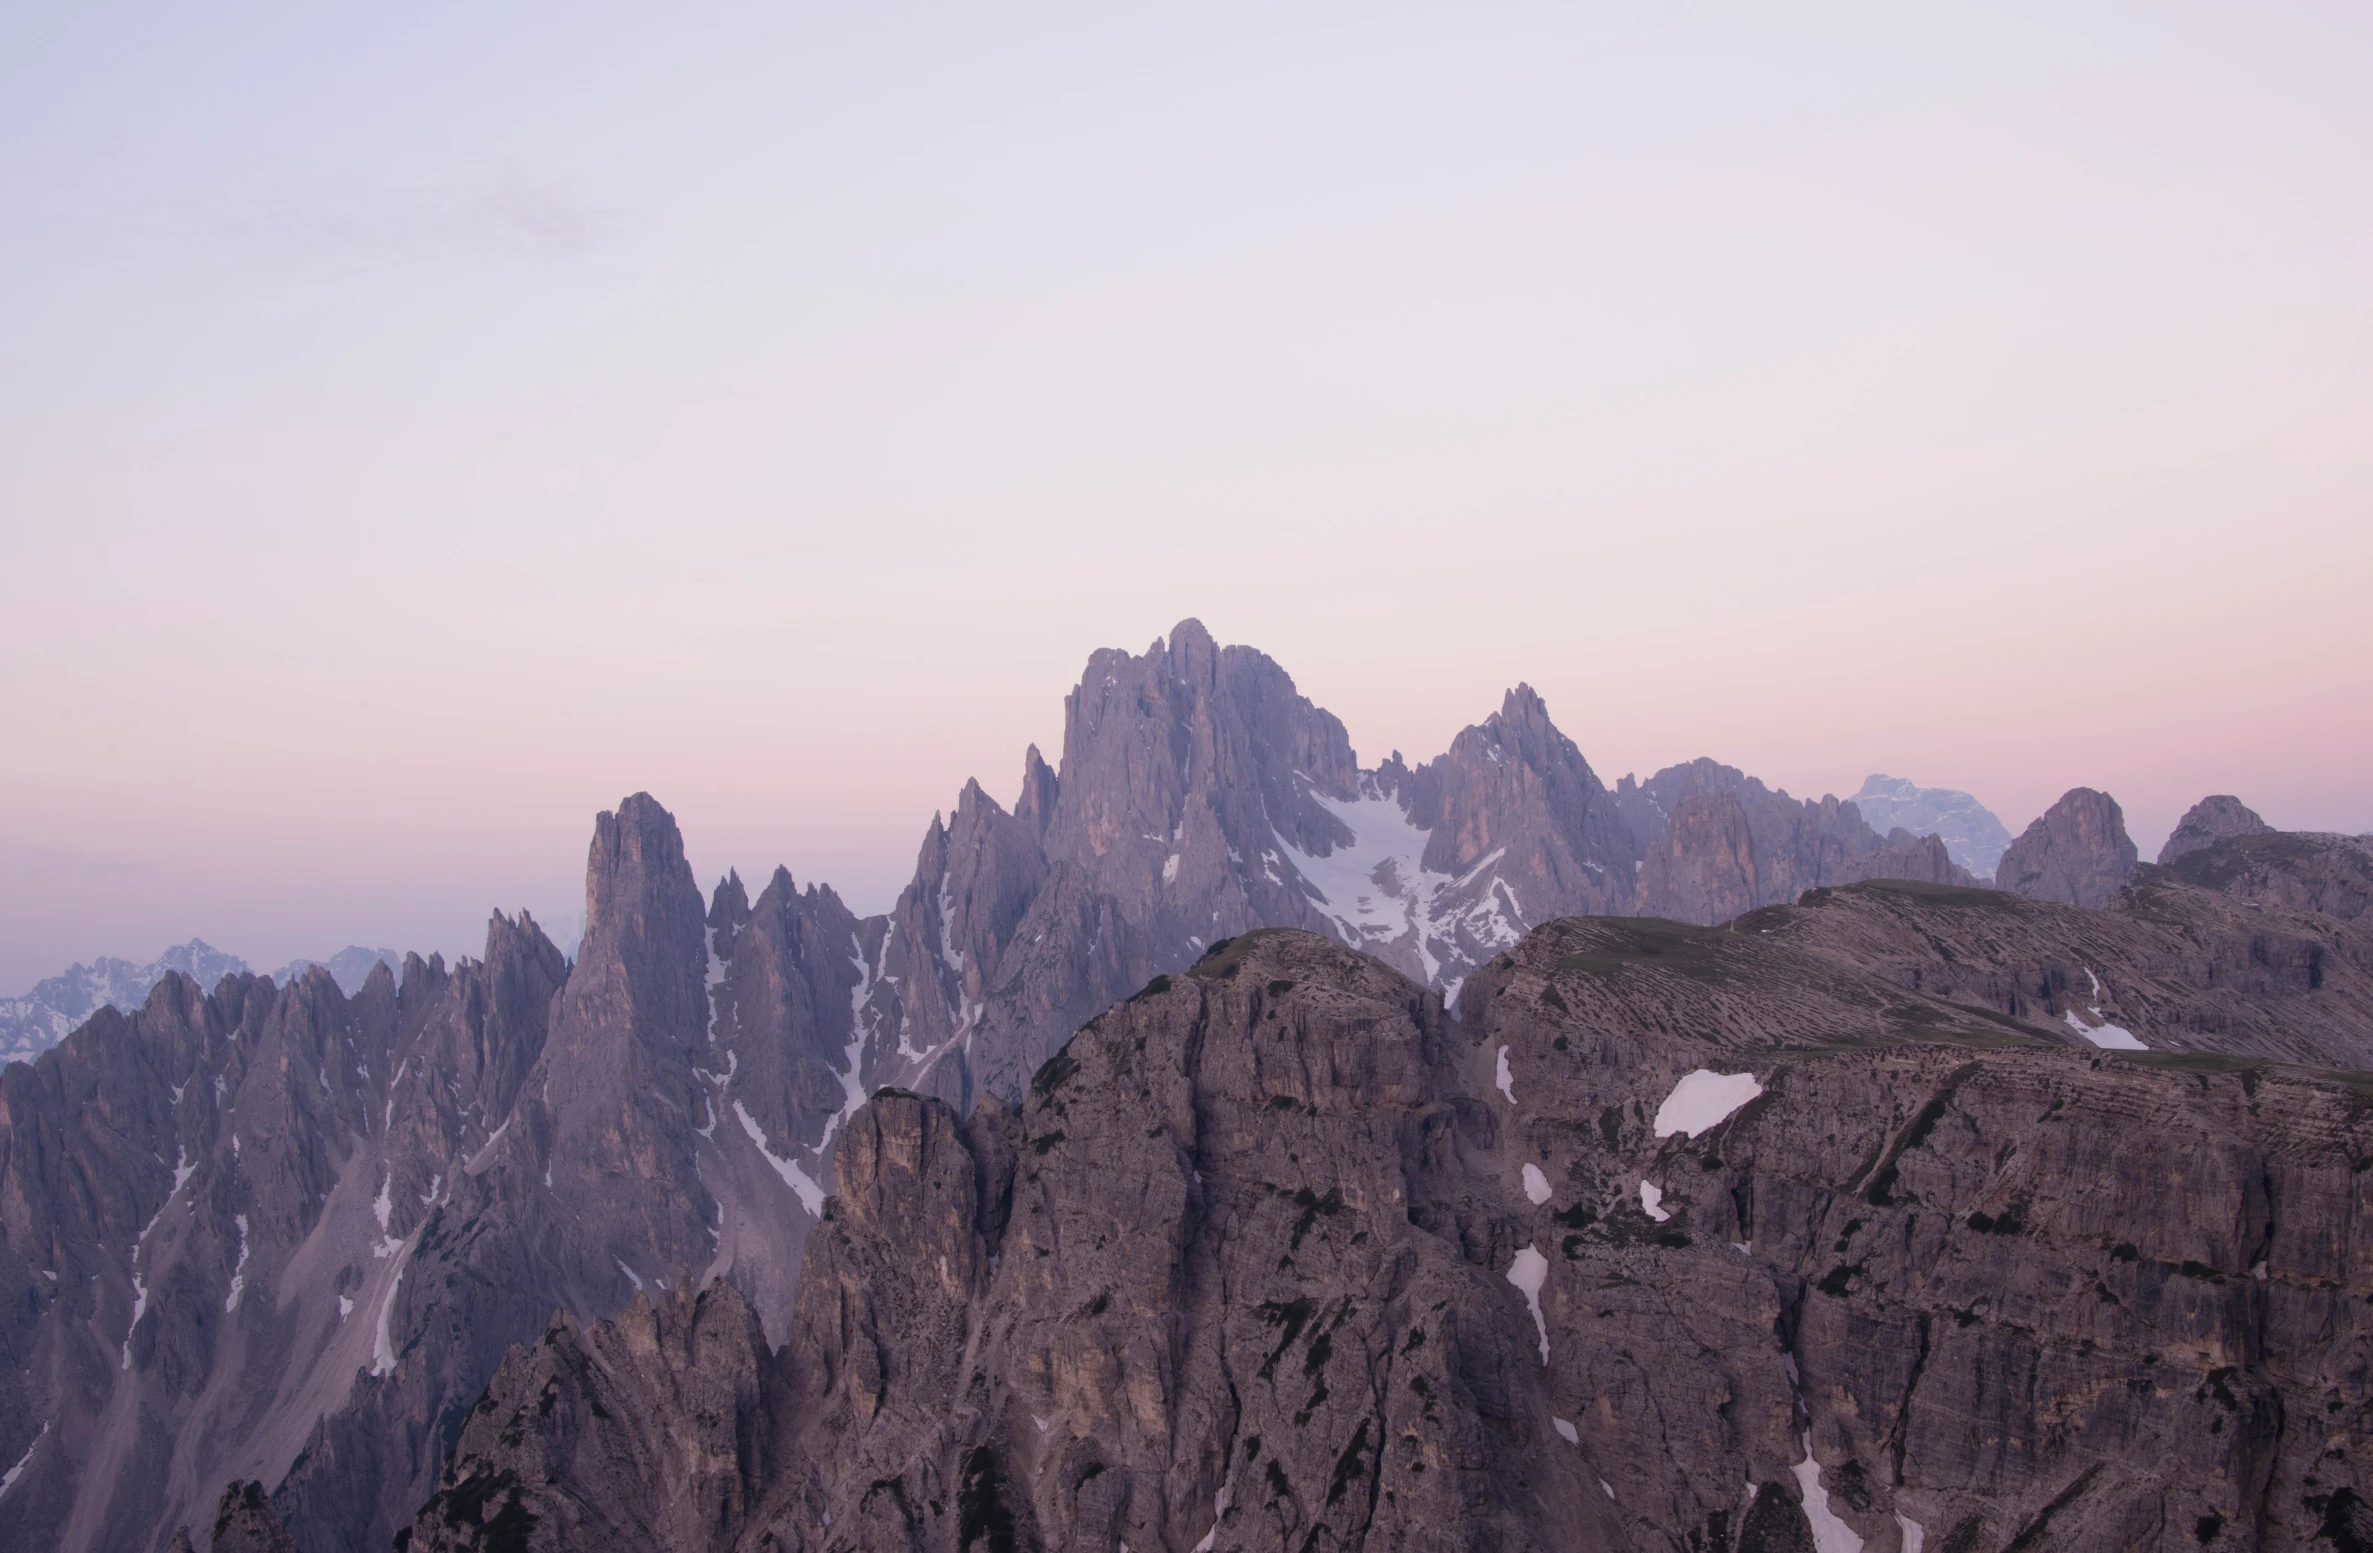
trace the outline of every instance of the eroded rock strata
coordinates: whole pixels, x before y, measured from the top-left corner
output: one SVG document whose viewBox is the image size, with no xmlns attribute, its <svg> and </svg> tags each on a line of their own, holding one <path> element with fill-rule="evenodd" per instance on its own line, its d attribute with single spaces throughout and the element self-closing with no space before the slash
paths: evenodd
<svg viewBox="0 0 2373 1553">
<path fill-rule="evenodd" d="M 1288 931 L 1244 935 L 1100 1017 L 1036 1074 L 1024 1103 L 960 1116 L 935 1098 L 879 1094 L 838 1140 L 839 1193 L 807 1249 L 793 1340 L 769 1352 L 732 1287 L 673 1291 L 602 1327 L 562 1323 L 505 1362 L 412 1536 L 421 1547 L 571 1547 L 614 1536 L 665 1549 L 1290 1548 L 2304 1548 L 2359 1535 L 2372 1388 L 2373 1246 L 2360 1231 L 2373 1110 L 2366 1088 L 2260 1062 L 2106 1054 L 2055 1029 L 1897 988 L 1807 944 L 1828 906 L 1777 909 L 1741 932 L 1600 921 L 1554 923 L 1477 971 L 1453 1019 L 1429 991 L 1333 943 Z"/>
</svg>

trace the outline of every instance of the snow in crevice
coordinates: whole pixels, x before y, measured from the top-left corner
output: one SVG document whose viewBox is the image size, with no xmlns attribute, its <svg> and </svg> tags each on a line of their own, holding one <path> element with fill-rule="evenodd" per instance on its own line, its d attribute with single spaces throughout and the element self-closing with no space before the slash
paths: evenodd
<svg viewBox="0 0 2373 1553">
<path fill-rule="evenodd" d="M 1496 1062 L 1495 1085 L 1511 1105 L 1516 1104 L 1512 1086 L 1513 1082 L 1507 1046 L 1502 1044 L 1498 1050 Z"/>
<path fill-rule="evenodd" d="M 635 1269 L 621 1258 L 613 1256 L 614 1263 L 629 1280 L 638 1294 L 644 1292 L 644 1282 Z"/>
<path fill-rule="evenodd" d="M 2087 1025 L 2072 1008 L 2063 1013 L 2066 1023 L 2077 1033 L 2096 1047 L 2104 1049 L 2141 1051 L 2150 1049 L 2129 1030 L 2108 1021 L 2101 1007 L 2102 989 L 2098 978 L 2089 967 L 2085 967 L 2094 1001 L 2089 1005 L 2095 1024 Z"/>
<path fill-rule="evenodd" d="M 777 1157 L 772 1150 L 766 1134 L 742 1102 L 736 1099 L 733 1108 L 745 1131 L 758 1148 L 762 1158 L 779 1175 L 795 1194 L 811 1218 L 820 1218 L 824 1197 L 823 1189 L 795 1162 Z"/>
<path fill-rule="evenodd" d="M 863 1105 L 867 1097 L 863 1081 L 862 1064 L 867 1031 L 856 1010 L 862 1006 L 863 987 L 861 983 L 853 1005 L 852 1030 L 842 1067 L 837 1074 L 843 1089 L 843 1103 L 827 1121 L 822 1134 L 813 1151 L 818 1159 L 829 1159 L 833 1138 L 843 1123 Z M 985 1004 L 971 1006 L 958 1030 L 960 1034 L 976 1022 Z M 858 959 L 861 976 L 864 969 L 861 953 Z"/>
<path fill-rule="evenodd" d="M 1222 1520 L 1232 1502 L 1232 1486 L 1223 1483 L 1215 1496 L 1213 1525 L 1195 1547 L 1194 1553 L 1210 1553 L 1215 1544 Z"/>
<path fill-rule="evenodd" d="M 1661 1189 L 1653 1184 L 1642 1180 L 1639 1191 L 1642 1208 L 1645 1214 L 1656 1222 L 1667 1222 L 1672 1215 L 1661 1207 L 1663 1195 Z"/>
<path fill-rule="evenodd" d="M 1921 1553 L 1924 1545 L 1924 1527 L 1898 1510 L 1895 1515 L 1901 1534 L 1901 1553 Z"/>
<path fill-rule="evenodd" d="M 0 1494 L 5 1494 L 19 1480 L 40 1444 L 49 1431 L 50 1424 L 46 1419 L 19 1461 L 4 1474 L 0 1474 Z"/>
<path fill-rule="evenodd" d="M 472 1175 L 480 1173 L 507 1133 L 511 1120 L 507 1117 L 465 1165 L 465 1172 Z M 432 1185 L 432 1196 L 435 1189 Z"/>
<path fill-rule="evenodd" d="M 965 970 L 965 955 L 955 947 L 954 904 L 947 880 L 943 874 L 939 892 L 939 908 L 941 931 L 941 955 L 951 970 L 960 978 Z"/>
<path fill-rule="evenodd" d="M 1860 1553 L 1864 1546 L 1863 1539 L 1831 1510 L 1827 1493 L 1821 1484 L 1819 1468 L 1814 1458 L 1809 1429 L 1802 1436 L 1806 1459 L 1790 1469 L 1799 1484 L 1803 1509 L 1812 1529 L 1816 1553 Z"/>
<path fill-rule="evenodd" d="M 1508 1281 L 1523 1294 L 1538 1331 L 1541 1357 L 1544 1364 L 1549 1362 L 1549 1341 L 1540 1303 L 1540 1296 L 1546 1282 L 1548 1266 L 1545 1256 L 1529 1243 L 1517 1252 L 1506 1275 Z"/>
<path fill-rule="evenodd" d="M 392 1204 L 392 1169 L 385 1173 L 382 1186 L 373 1206 L 375 1215 L 382 1233 L 380 1241 L 373 1246 L 373 1256 L 378 1259 L 385 1259 L 396 1254 L 404 1245 L 403 1240 L 393 1235 L 391 1228 Z"/>
<path fill-rule="evenodd" d="M 340 1323 L 343 1323 L 351 1314 L 354 1307 L 354 1302 L 351 1297 L 344 1295 L 339 1295 L 337 1299 Z"/>
<path fill-rule="evenodd" d="M 1654 1120 L 1654 1134 L 1661 1139 L 1679 1132 L 1693 1138 L 1717 1125 L 1764 1092 L 1752 1074 L 1719 1074 L 1702 1067 L 1683 1076 L 1660 1106 Z"/>
<path fill-rule="evenodd" d="M 1281 884 L 1273 863 L 1286 861 L 1300 877 L 1313 901 L 1347 944 L 1371 952 L 1409 943 L 1428 985 L 1439 980 L 1447 956 L 1463 954 L 1459 941 L 1461 929 L 1488 953 L 1518 941 L 1525 930 L 1520 904 L 1506 883 L 1494 877 L 1480 899 L 1462 907 L 1451 900 L 1500 859 L 1495 851 L 1457 877 L 1427 869 L 1422 859 L 1432 831 L 1413 823 L 1402 800 L 1379 789 L 1371 775 L 1362 775 L 1357 795 L 1346 801 L 1306 785 L 1305 794 L 1346 827 L 1353 839 L 1322 856 L 1302 851 L 1280 835 L 1263 855 L 1270 879 Z"/>
<path fill-rule="evenodd" d="M 1556 1431 L 1568 1444 L 1579 1445 L 1579 1435 L 1577 1426 L 1566 1418 L 1552 1416 L 1552 1424 Z"/>
<path fill-rule="evenodd" d="M 399 1261 L 380 1304 L 376 1320 L 373 1361 L 370 1372 L 374 1377 L 391 1374 L 397 1363 L 390 1328 L 392 1310 L 406 1267 L 403 1261 Z"/>
<path fill-rule="evenodd" d="M 239 1248 L 224 1307 L 226 1313 L 236 1312 L 241 1301 L 245 1282 L 244 1269 L 250 1254 L 248 1216 L 239 1213 L 234 1219 L 239 1239 Z"/>
<path fill-rule="evenodd" d="M 187 1159 L 186 1146 L 178 1146 L 173 1186 L 167 1197 L 136 1237 L 131 1259 L 131 1278 L 135 1295 L 135 1301 L 121 1349 L 121 1366 L 125 1371 L 131 1369 L 130 1339 L 145 1311 L 147 1293 L 138 1262 L 146 1240 L 197 1167 Z"/>
<path fill-rule="evenodd" d="M 1536 1205 L 1544 1204 L 1551 1198 L 1552 1190 L 1544 1172 L 1535 1164 L 1527 1163 L 1522 1166 L 1522 1178 L 1524 1191 L 1528 1200 Z"/>
<path fill-rule="evenodd" d="M 717 933 L 712 929 L 707 935 L 708 952 L 704 988 L 705 1021 L 704 1026 L 704 1041 L 713 1045 L 716 1034 L 717 991 L 725 978 L 726 964 L 716 950 Z"/>
</svg>

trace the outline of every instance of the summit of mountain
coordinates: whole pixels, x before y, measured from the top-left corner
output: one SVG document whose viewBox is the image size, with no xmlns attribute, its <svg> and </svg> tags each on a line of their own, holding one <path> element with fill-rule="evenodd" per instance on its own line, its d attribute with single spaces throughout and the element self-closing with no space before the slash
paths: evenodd
<svg viewBox="0 0 2373 1553">
<path fill-rule="evenodd" d="M 1997 869 L 1996 882 L 2000 888 L 2032 898 L 2090 907 L 2105 906 L 2134 874 L 2139 852 L 2125 829 L 2122 809 L 2109 794 L 2080 786 L 2068 791 L 2006 848 Z"/>
<path fill-rule="evenodd" d="M 2275 829 L 2233 795 L 2212 795 L 2201 800 L 2185 813 L 2155 859 L 2163 867 L 2192 852 L 2201 850 L 2229 837 L 2275 833 Z"/>
</svg>

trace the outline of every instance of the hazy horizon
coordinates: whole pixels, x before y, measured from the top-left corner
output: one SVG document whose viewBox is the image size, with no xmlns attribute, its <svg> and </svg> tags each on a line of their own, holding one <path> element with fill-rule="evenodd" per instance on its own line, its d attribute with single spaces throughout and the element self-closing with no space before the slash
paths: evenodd
<svg viewBox="0 0 2373 1553">
<path fill-rule="evenodd" d="M 972 776 L 1010 805 L 1028 743 L 1057 757 L 1063 697 L 1096 647 L 1142 648 L 1184 616 L 1273 656 L 1346 725 L 1362 760 L 1429 758 L 1528 680 L 1604 781 L 1707 754 L 1801 797 L 1851 793 L 1872 770 L 1972 792 L 2016 832 L 2071 785 L 2112 792 L 2147 858 L 2190 802 L 2232 791 L 2282 828 L 2373 831 L 2373 664 L 2361 622 L 2373 555 L 2372 12 L 2117 6 L 1714 13 L 1201 9 L 1189 16 L 810 8 L 410 10 L 29 6 L 0 19 L 0 558 L 15 586 L 0 626 L 0 994 L 102 954 L 141 960 L 196 935 L 262 969 L 355 943 L 475 954 L 489 909 L 578 912 L 592 815 L 643 789 L 679 815 L 701 883 L 784 865 L 876 911 L 907 881 L 923 829 Z"/>
</svg>

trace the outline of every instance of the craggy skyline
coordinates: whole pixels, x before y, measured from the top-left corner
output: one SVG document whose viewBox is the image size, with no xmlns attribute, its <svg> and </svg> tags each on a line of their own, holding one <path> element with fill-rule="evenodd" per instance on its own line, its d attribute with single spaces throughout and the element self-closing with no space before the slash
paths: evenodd
<svg viewBox="0 0 2373 1553">
<path fill-rule="evenodd" d="M 2361 603 L 2373 565 L 2373 103 L 2360 80 L 2373 21 L 2361 8 L 2050 7 L 1705 14 L 1200 10 L 1192 18 L 860 8 L 414 10 L 41 6 L 0 17 L 0 634 L 0 994 L 95 954 L 146 957 L 194 933 L 263 967 L 355 942 L 473 953 L 489 907 L 575 911 L 592 813 L 646 787 L 680 815 L 701 876 L 786 864 L 874 910 L 906 880 L 923 827 L 971 775 L 1010 803 L 1027 742 L 1058 754 L 1062 698 L 1095 646 L 1141 647 L 1183 615 L 1272 654 L 1347 725 L 1363 760 L 1429 757 L 1526 679 L 1606 780 L 1707 753 L 1802 796 L 1851 792 L 1872 769 L 1973 791 L 2016 831 L 2071 784 L 2112 791 L 2147 857 L 2194 798 L 2230 790 L 2282 827 L 2373 830 L 2373 673 Z"/>
</svg>

